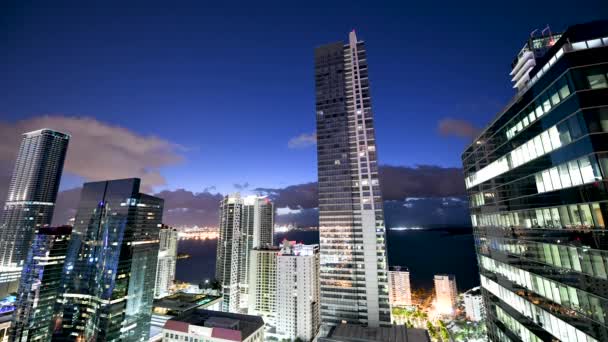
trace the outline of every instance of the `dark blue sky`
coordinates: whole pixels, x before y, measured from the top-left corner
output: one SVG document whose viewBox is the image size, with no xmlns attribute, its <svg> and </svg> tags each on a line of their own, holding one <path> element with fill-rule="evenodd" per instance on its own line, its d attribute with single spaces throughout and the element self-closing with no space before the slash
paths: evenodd
<svg viewBox="0 0 608 342">
<path fill-rule="evenodd" d="M 347 39 L 347 32 L 356 28 L 359 38 L 366 41 L 381 163 L 411 166 L 421 164 L 460 166 L 460 154 L 466 142 L 456 137 L 440 137 L 437 128 L 439 120 L 447 117 L 466 120 L 480 126 L 489 121 L 513 94 L 508 77 L 510 63 L 532 30 L 549 24 L 556 32 L 569 24 L 599 19 L 608 12 L 606 1 L 522 1 L 465 3 L 461 1 L 431 2 L 332 1 L 312 2 L 240 2 L 172 1 L 120 2 L 113 4 L 109 2 L 5 2 L 0 9 L 0 120 L 8 123 L 46 114 L 92 117 L 109 124 L 121 126 L 142 135 L 154 135 L 186 147 L 184 163 L 162 169 L 169 189 L 182 188 L 198 191 L 212 185 L 222 192 L 234 190 L 232 183 L 248 182 L 253 187 L 279 187 L 316 180 L 316 148 L 288 149 L 289 138 L 314 131 L 313 47 L 324 43 Z"/>
</svg>

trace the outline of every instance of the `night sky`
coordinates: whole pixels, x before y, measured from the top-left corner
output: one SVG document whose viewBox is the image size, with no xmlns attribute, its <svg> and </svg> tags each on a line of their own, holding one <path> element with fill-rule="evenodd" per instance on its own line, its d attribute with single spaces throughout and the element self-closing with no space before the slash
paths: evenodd
<svg viewBox="0 0 608 342">
<path fill-rule="evenodd" d="M 207 189 L 223 192 L 260 187 L 279 187 L 316 181 L 316 150 L 310 138 L 315 128 L 313 47 L 346 38 L 352 28 L 367 45 L 380 163 L 401 166 L 431 165 L 460 168 L 460 155 L 472 131 L 488 122 L 514 94 L 509 79 L 510 63 L 532 30 L 550 25 L 555 32 L 571 24 L 599 19 L 608 13 L 608 1 L 518 1 L 466 3 L 460 1 L 432 2 L 331 1 L 281 2 L 162 1 L 128 2 L 3 2 L 0 9 L 0 127 L 9 132 L 28 126 L 46 114 L 58 122 L 84 118 L 109 129 L 106 136 L 94 136 L 92 145 L 120 151 L 124 146 L 125 160 L 138 160 L 135 173 L 154 171 L 156 179 L 148 184 L 156 191 L 184 188 L 197 193 Z M 118 131 L 125 136 L 160 140 L 166 159 L 149 161 L 159 156 L 155 151 L 137 159 L 141 142 L 111 138 Z M 105 176 L 71 163 L 62 184 L 63 189 L 79 186 L 82 181 Z M 0 148 L 0 156 L 14 157 Z M 5 148 L 17 148 L 0 139 Z M 106 161 L 119 167 L 121 160 Z"/>
</svg>

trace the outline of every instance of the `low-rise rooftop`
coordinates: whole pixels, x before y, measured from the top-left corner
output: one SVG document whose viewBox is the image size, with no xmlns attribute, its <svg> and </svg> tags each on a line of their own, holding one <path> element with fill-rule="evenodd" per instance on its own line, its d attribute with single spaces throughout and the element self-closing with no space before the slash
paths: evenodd
<svg viewBox="0 0 608 342">
<path fill-rule="evenodd" d="M 377 327 L 373 328 L 360 325 L 350 324 L 341 324 L 332 328 L 329 331 L 326 337 L 319 337 L 318 342 L 430 342 L 429 336 L 426 330 L 422 329 L 407 328 L 402 325 L 394 325 L 390 327 Z"/>
</svg>

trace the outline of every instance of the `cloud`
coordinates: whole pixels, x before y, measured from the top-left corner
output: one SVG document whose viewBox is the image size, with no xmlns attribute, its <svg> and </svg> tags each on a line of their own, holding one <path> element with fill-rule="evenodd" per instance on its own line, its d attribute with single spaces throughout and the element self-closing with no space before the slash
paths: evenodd
<svg viewBox="0 0 608 342">
<path fill-rule="evenodd" d="M 177 164 L 183 161 L 182 147 L 176 144 L 154 136 L 145 136 L 122 127 L 107 124 L 92 118 L 84 117 L 59 116 L 40 116 L 12 123 L 0 122 L 0 165 L 12 165 L 15 159 L 22 133 L 43 128 L 49 128 L 68 133 L 72 136 L 69 144 L 64 171 L 82 177 L 88 181 L 136 177 L 141 178 L 145 191 L 150 191 L 153 187 L 165 184 L 165 179 L 160 172 L 161 168 Z"/>
<path fill-rule="evenodd" d="M 438 125 L 438 129 L 439 133 L 443 136 L 454 136 L 467 139 L 472 140 L 477 137 L 481 130 L 468 121 L 456 119 L 448 118 L 444 118 L 439 121 Z"/>
<path fill-rule="evenodd" d="M 245 190 L 245 189 L 249 188 L 250 184 L 247 182 L 245 182 L 241 184 L 237 183 L 235 183 L 234 182 L 233 187 L 239 191 Z"/>
<path fill-rule="evenodd" d="M 208 192 L 196 193 L 183 189 L 172 191 L 166 190 L 154 195 L 165 199 L 165 205 L 163 217 L 163 221 L 167 224 L 174 226 L 191 226 L 195 225 L 202 226 L 217 226 L 219 218 L 219 204 L 223 197 L 220 193 L 215 194 Z"/>
<path fill-rule="evenodd" d="M 301 213 L 303 209 L 292 209 L 288 207 L 276 207 L 276 215 L 278 216 L 294 214 L 299 214 Z"/>
<path fill-rule="evenodd" d="M 379 169 L 379 175 L 382 194 L 384 200 L 402 200 L 409 197 L 442 197 L 465 196 L 466 194 L 462 169 L 458 168 L 446 168 L 438 166 L 428 165 L 421 165 L 412 167 L 381 165 Z"/>
<path fill-rule="evenodd" d="M 307 147 L 316 145 L 316 139 L 317 141 L 316 133 L 314 132 L 309 134 L 307 133 L 303 133 L 295 137 L 291 138 L 288 142 L 288 147 L 291 149 L 305 148 Z"/>
<path fill-rule="evenodd" d="M 289 186 L 284 188 L 255 188 L 253 191 L 261 195 L 267 195 L 272 200 L 273 200 L 277 208 L 285 208 L 298 209 L 302 208 L 306 209 L 318 207 L 318 189 L 316 181 L 315 182 L 307 183 Z"/>
</svg>

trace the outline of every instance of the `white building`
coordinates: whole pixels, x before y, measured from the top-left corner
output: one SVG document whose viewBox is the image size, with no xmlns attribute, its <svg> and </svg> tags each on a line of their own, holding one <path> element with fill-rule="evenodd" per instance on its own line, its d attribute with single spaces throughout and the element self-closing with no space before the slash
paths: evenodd
<svg viewBox="0 0 608 342">
<path fill-rule="evenodd" d="M 171 294 L 171 288 L 174 282 L 175 277 L 177 254 L 178 233 L 176 229 L 163 225 L 159 233 L 160 243 L 156 272 L 155 288 L 154 295 L 155 298 L 161 298 Z"/>
<path fill-rule="evenodd" d="M 398 266 L 393 266 L 389 271 L 389 304 L 392 306 L 408 306 L 412 305 L 411 291 L 410 278 L 410 274 L 408 269 L 404 267 Z"/>
<path fill-rule="evenodd" d="M 229 312 L 247 312 L 248 300 L 250 253 L 251 249 L 272 245 L 274 224 L 274 205 L 267 197 L 252 196 L 242 197 L 237 193 L 226 197 L 220 202 L 219 237 L 218 241 L 216 263 L 216 278 L 222 285 L 222 291 L 223 299 L 222 310 Z"/>
<path fill-rule="evenodd" d="M 248 314 L 253 315 L 262 316 L 267 326 L 274 326 L 275 320 L 275 314 L 277 283 L 277 256 L 279 252 L 279 247 L 266 246 L 266 247 L 255 248 L 250 251 L 250 255 L 248 305 Z"/>
<path fill-rule="evenodd" d="M 473 321 L 479 321 L 485 318 L 485 306 L 484 308 L 480 287 L 476 287 L 471 289 L 464 293 L 463 297 L 466 316 L 468 320 Z"/>
<path fill-rule="evenodd" d="M 206 310 L 196 310 L 169 320 L 165 324 L 162 331 L 162 342 L 182 342 L 186 341 L 209 342 L 264 342 L 264 323 L 262 317 Z"/>
<path fill-rule="evenodd" d="M 456 280 L 454 275 L 435 275 L 434 280 L 436 299 L 435 305 L 437 313 L 449 315 L 453 314 L 455 310 L 458 293 L 457 294 Z"/>
<path fill-rule="evenodd" d="M 304 341 L 309 341 L 313 339 L 318 330 L 320 322 L 319 293 L 319 274 L 320 262 L 318 245 L 309 245 L 297 244 L 293 241 L 283 241 L 281 251 L 277 257 L 276 331 L 281 338 L 292 340 L 299 338 Z"/>
</svg>

